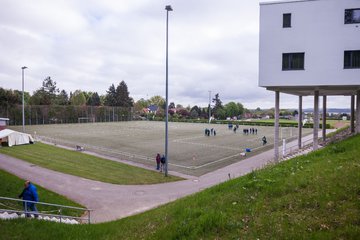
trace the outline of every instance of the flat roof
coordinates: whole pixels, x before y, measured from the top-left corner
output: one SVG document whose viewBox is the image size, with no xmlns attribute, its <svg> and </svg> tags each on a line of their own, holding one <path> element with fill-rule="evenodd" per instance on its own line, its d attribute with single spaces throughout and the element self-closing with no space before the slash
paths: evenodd
<svg viewBox="0 0 360 240">
<path fill-rule="evenodd" d="M 318 0 L 286 0 L 282 1 L 277 1 L 265 2 L 261 2 L 260 5 L 270 5 L 279 4 L 290 3 L 305 2 L 316 1 L 320 1 Z"/>
<path fill-rule="evenodd" d="M 0 121 L 9 121 L 9 118 L 0 118 Z"/>
</svg>

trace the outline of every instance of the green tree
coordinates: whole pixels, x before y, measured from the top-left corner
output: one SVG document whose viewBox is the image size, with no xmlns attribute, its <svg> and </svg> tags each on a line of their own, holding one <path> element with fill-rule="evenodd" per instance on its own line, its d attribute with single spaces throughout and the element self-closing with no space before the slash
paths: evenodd
<svg viewBox="0 0 360 240">
<path fill-rule="evenodd" d="M 225 103 L 224 109 L 226 117 L 231 117 L 231 118 L 239 115 L 239 109 L 238 105 L 234 102 L 230 102 L 226 104 Z"/>
<path fill-rule="evenodd" d="M 163 107 L 165 104 L 165 99 L 162 97 L 158 95 L 157 95 L 155 96 L 154 96 L 149 99 L 150 103 L 150 104 L 155 105 L 161 108 L 163 108 Z"/>
<path fill-rule="evenodd" d="M 146 99 L 143 98 L 139 99 L 139 100 L 135 102 L 134 107 L 135 111 L 138 112 L 142 112 L 143 109 L 148 107 L 150 105 L 150 101 L 148 100 L 144 100 Z"/>
<path fill-rule="evenodd" d="M 240 103 L 230 102 L 226 104 L 225 104 L 224 108 L 226 117 L 237 117 L 243 114 L 244 112 L 244 108 L 242 104 Z"/>
<path fill-rule="evenodd" d="M 133 100 L 129 95 L 129 93 L 127 85 L 125 82 L 126 81 L 121 81 L 117 87 L 116 90 L 116 104 L 117 106 L 128 107 L 132 107 L 133 105 Z"/>
<path fill-rule="evenodd" d="M 207 108 L 205 108 L 205 107 L 201 109 L 201 112 L 200 117 L 205 119 L 209 119 L 208 118 L 209 115 L 207 110 L 209 109 Z"/>
<path fill-rule="evenodd" d="M 214 102 L 214 108 L 213 106 L 212 112 L 215 117 L 215 118 L 219 118 L 221 119 L 225 115 L 225 111 L 223 111 L 223 107 L 221 99 L 220 101 L 219 93 L 218 93 L 214 95 L 216 96 L 212 99 L 213 104 Z"/>
<path fill-rule="evenodd" d="M 65 90 L 61 90 L 59 94 L 57 95 L 56 100 L 56 104 L 61 105 L 68 105 L 69 103 L 69 97 L 66 91 Z"/>
<path fill-rule="evenodd" d="M 5 89 L 0 87 L 0 106 L 4 107 L 8 107 L 22 104 L 22 92 L 17 90 L 11 90 Z M 24 100 L 26 104 L 29 100 L 30 96 L 28 92 L 24 92 Z"/>
<path fill-rule="evenodd" d="M 196 105 L 194 106 L 190 109 L 190 116 L 193 116 L 194 114 L 195 118 L 198 118 L 201 114 L 201 109 Z M 196 111 L 196 115 L 195 113 Z"/>
<path fill-rule="evenodd" d="M 126 83 L 122 80 L 116 88 L 115 89 L 115 85 L 113 84 L 109 87 L 105 100 L 105 105 L 110 106 L 133 107 L 133 100 L 129 95 L 128 89 Z"/>
<path fill-rule="evenodd" d="M 112 84 L 107 91 L 107 93 L 105 99 L 105 105 L 108 106 L 116 106 L 116 89 L 114 85 L 115 84 Z"/>
<path fill-rule="evenodd" d="M 43 80 L 42 87 L 34 92 L 33 96 L 29 99 L 32 105 L 48 105 L 55 104 L 57 95 L 59 93 L 59 89 L 56 86 L 56 81 L 53 81 L 49 75 L 48 77 Z"/>
<path fill-rule="evenodd" d="M 86 104 L 86 99 L 84 93 L 80 90 L 76 90 L 72 95 L 70 100 L 72 105 L 79 106 L 87 105 Z"/>
<path fill-rule="evenodd" d="M 171 109 L 175 108 L 175 104 L 176 103 L 172 102 L 170 103 L 168 108 Z"/>
<path fill-rule="evenodd" d="M 101 101 L 100 97 L 97 92 L 93 93 L 92 93 L 90 97 L 89 97 L 87 101 L 87 105 L 92 106 L 99 106 L 101 105 Z"/>
<path fill-rule="evenodd" d="M 239 111 L 238 115 L 243 115 L 245 111 L 245 109 L 243 105 L 244 104 L 238 103 L 237 103 Z"/>
<path fill-rule="evenodd" d="M 199 117 L 199 113 L 194 109 L 193 108 L 190 112 L 190 117 L 194 119 L 198 118 Z"/>
<path fill-rule="evenodd" d="M 227 115 L 226 117 L 226 113 L 224 109 L 222 108 L 221 108 L 217 110 L 216 114 L 216 118 L 221 119 L 226 119 Z"/>
</svg>

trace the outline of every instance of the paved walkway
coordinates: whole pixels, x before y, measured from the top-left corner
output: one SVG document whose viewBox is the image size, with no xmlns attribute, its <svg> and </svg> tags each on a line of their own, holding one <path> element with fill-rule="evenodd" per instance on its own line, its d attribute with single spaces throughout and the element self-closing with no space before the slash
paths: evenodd
<svg viewBox="0 0 360 240">
<path fill-rule="evenodd" d="M 58 172 L 37 166 L 24 161 L 0 154 L 0 168 L 24 179 L 28 179 L 36 184 L 65 196 L 91 209 L 95 209 L 91 216 L 94 223 L 103 222 L 118 219 L 148 210 L 202 190 L 228 180 L 230 175 L 231 178 L 239 177 L 259 168 L 261 168 L 272 161 L 274 152 L 272 149 L 210 173 L 182 181 L 151 185 L 117 185 L 90 180 Z M 295 146 L 298 142 L 293 140 L 288 146 Z M 303 141 L 308 141 L 312 136 L 303 137 Z"/>
</svg>

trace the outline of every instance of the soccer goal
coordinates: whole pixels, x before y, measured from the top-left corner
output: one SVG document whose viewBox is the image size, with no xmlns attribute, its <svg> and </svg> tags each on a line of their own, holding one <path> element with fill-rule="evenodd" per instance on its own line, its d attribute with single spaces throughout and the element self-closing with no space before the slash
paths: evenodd
<svg viewBox="0 0 360 240">
<path fill-rule="evenodd" d="M 93 123 L 95 122 L 95 118 L 93 117 L 79 117 L 78 119 L 78 123 Z"/>
</svg>

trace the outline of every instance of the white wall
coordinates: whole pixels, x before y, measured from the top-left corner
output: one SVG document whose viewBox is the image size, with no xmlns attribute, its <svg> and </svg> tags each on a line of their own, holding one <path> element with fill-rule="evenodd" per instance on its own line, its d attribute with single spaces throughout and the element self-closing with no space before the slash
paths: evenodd
<svg viewBox="0 0 360 240">
<path fill-rule="evenodd" d="M 265 87 L 282 86 L 313 86 L 346 85 L 360 85 L 360 69 L 344 69 L 344 50 L 360 50 L 360 24 L 344 24 L 344 15 L 345 9 L 354 8 L 360 8 L 360 0 L 316 0 L 314 1 L 304 1 L 268 4 L 264 3 L 260 5 L 260 48 L 259 71 L 259 86 Z M 286 71 L 282 71 L 282 53 L 290 53 L 293 52 L 305 52 L 305 70 Z M 291 13 L 291 28 L 282 28 L 283 13 Z"/>
</svg>

